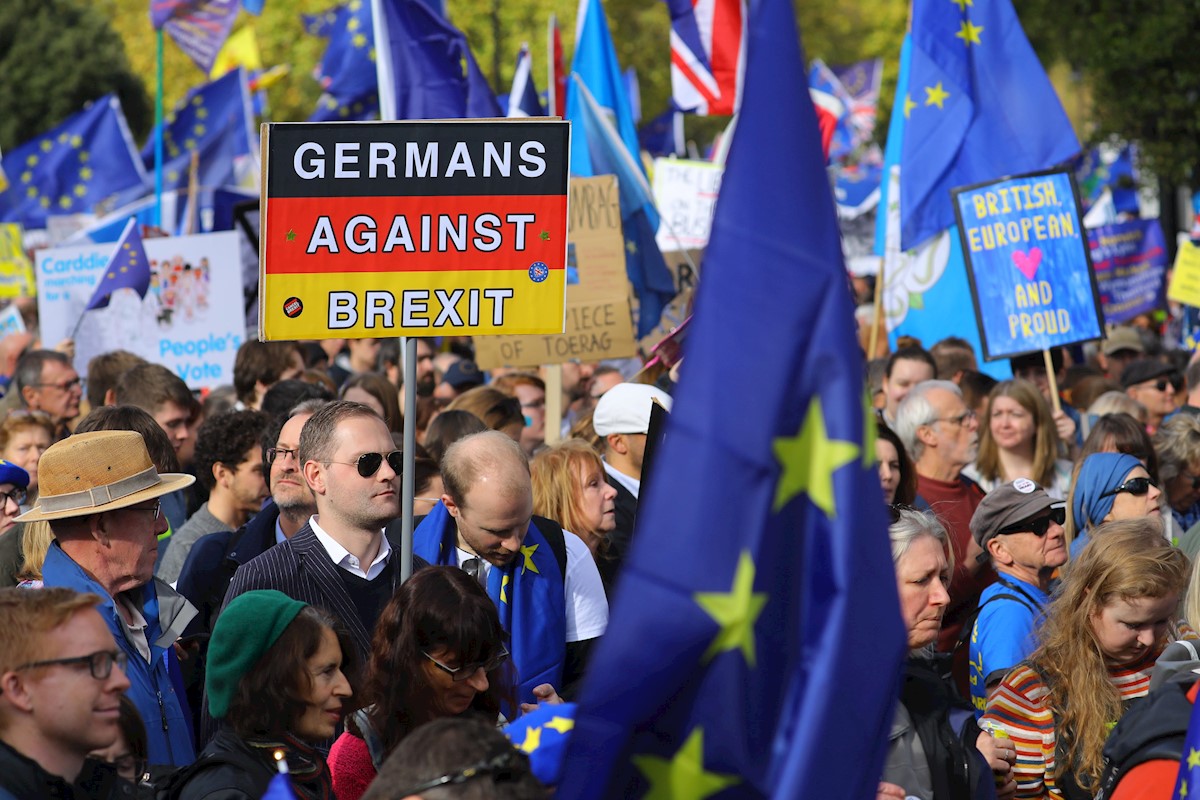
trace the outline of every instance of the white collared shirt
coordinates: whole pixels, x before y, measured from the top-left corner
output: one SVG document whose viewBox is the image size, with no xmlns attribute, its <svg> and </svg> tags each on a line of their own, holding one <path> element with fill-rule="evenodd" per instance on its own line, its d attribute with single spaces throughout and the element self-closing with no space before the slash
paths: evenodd
<svg viewBox="0 0 1200 800">
<path fill-rule="evenodd" d="M 317 538 L 335 565 L 351 574 L 369 581 L 373 580 L 381 574 L 387 565 L 392 550 L 387 537 L 381 535 L 381 542 L 379 552 L 368 568 L 364 571 L 357 557 L 353 555 L 321 528 L 316 515 L 310 517 L 309 524 Z"/>
<path fill-rule="evenodd" d="M 621 472 L 613 467 L 607 462 L 602 460 L 603 466 L 607 474 L 611 476 L 619 483 L 631 492 L 635 498 L 640 499 L 639 495 L 640 489 L 640 480 L 631 477 Z"/>
</svg>

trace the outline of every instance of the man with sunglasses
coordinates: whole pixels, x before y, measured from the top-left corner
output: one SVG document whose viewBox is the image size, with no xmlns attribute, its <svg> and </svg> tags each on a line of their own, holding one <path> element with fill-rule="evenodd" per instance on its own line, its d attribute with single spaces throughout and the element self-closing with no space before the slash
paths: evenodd
<svg viewBox="0 0 1200 800">
<path fill-rule="evenodd" d="M 970 632 L 970 691 L 977 718 L 982 715 L 990 688 L 999 682 L 1007 671 L 1027 657 L 1035 647 L 1034 636 L 1049 598 L 1052 574 L 1068 560 L 1064 528 L 1065 504 L 1054 500 L 1035 482 L 1024 477 L 996 488 L 984 498 L 972 517 L 970 525 L 974 540 L 984 551 L 980 558 L 990 558 L 999 580 L 983 591 L 974 625 Z"/>
<path fill-rule="evenodd" d="M 403 462 L 386 424 L 372 408 L 354 402 L 340 401 L 327 404 L 311 416 L 300 433 L 297 456 L 301 478 L 311 490 L 317 511 L 297 533 L 237 568 L 225 598 L 225 606 L 238 595 L 251 590 L 272 589 L 335 614 L 347 628 L 358 648 L 358 663 L 366 663 L 370 653 L 371 633 L 384 606 L 400 584 L 400 562 L 383 533 L 386 525 L 400 515 L 400 475 Z M 414 571 L 427 563 L 414 556 Z"/>
<path fill-rule="evenodd" d="M 187 700 L 175 689 L 180 667 L 174 645 L 197 612 L 183 597 L 153 575 L 160 535 L 168 529 L 160 498 L 194 483 L 192 475 L 157 472 L 141 435 L 132 431 L 96 431 L 73 435 L 47 449 L 39 463 L 39 496 L 36 506 L 17 520 L 21 522 L 48 521 L 54 536 L 43 563 L 43 585 L 94 594 L 100 598 L 99 610 L 125 661 L 130 686 L 127 692 L 146 724 L 149 764 L 156 767 L 179 767 L 189 765 L 195 758 Z"/>
<path fill-rule="evenodd" d="M 34 590 L 0 589 L 0 798 L 103 798 L 134 797 L 134 787 L 120 779 L 115 766 L 88 755 L 112 746 L 120 734 L 118 722 L 121 694 L 131 686 L 125 672 L 126 652 L 117 648 L 112 635 L 96 608 L 101 598 L 94 594 L 82 594 L 63 588 Z"/>
<path fill-rule="evenodd" d="M 1142 358 L 1131 363 L 1121 372 L 1121 384 L 1127 394 L 1146 408 L 1147 416 L 1147 430 L 1152 434 L 1156 431 L 1166 417 L 1175 411 L 1175 389 L 1170 379 L 1175 369 L 1170 365 L 1151 358 Z"/>
</svg>

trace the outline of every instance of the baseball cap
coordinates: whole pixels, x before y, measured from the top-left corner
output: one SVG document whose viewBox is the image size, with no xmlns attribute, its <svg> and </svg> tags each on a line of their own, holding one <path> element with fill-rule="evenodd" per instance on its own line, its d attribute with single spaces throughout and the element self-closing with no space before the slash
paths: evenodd
<svg viewBox="0 0 1200 800">
<path fill-rule="evenodd" d="M 643 434 L 648 432 L 652 403 L 657 400 L 667 411 L 671 411 L 672 399 L 666 392 L 649 385 L 633 383 L 621 383 L 608 390 L 598 401 L 593 418 L 593 428 L 599 436 L 607 436 L 611 434 Z"/>
<path fill-rule="evenodd" d="M 1128 326 L 1115 326 L 1109 332 L 1102 346 L 1102 351 L 1106 356 L 1125 350 L 1134 351 L 1138 353 L 1144 353 L 1144 346 L 1140 337 L 1136 330 Z"/>
</svg>

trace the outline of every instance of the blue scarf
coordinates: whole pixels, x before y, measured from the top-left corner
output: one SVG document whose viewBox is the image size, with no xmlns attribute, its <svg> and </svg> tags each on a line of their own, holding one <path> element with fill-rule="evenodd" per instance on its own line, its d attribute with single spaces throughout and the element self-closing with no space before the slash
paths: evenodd
<svg viewBox="0 0 1200 800">
<path fill-rule="evenodd" d="M 1073 488 L 1072 508 L 1074 522 L 1077 533 L 1070 549 L 1072 557 L 1076 557 L 1086 543 L 1089 530 L 1098 525 L 1111 510 L 1115 501 L 1115 495 L 1101 496 L 1120 486 L 1131 471 L 1142 465 L 1134 456 L 1121 453 L 1094 453 L 1084 460 Z"/>
<path fill-rule="evenodd" d="M 497 607 L 502 625 L 511 637 L 510 647 L 519 682 L 518 692 L 519 702 L 536 702 L 531 689 L 546 682 L 559 689 L 562 685 L 566 635 L 564 581 L 555 556 L 545 538 L 531 521 L 519 554 L 505 567 L 489 566 L 487 592 Z M 457 524 L 440 501 L 414 531 L 414 552 L 432 564 L 456 566 Z"/>
</svg>

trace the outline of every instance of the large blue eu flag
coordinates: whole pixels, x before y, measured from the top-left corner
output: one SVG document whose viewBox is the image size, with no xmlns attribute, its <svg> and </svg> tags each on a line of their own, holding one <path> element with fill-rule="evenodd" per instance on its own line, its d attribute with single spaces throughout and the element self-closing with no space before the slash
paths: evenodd
<svg viewBox="0 0 1200 800">
<path fill-rule="evenodd" d="M 371 0 L 352 0 L 323 14 L 303 18 L 307 32 L 330 39 L 316 73 L 323 91 L 310 121 L 362 120 L 379 118 L 379 107 L 372 5 Z"/>
<path fill-rule="evenodd" d="M 837 223 L 790 0 L 755 0 L 750 9 L 748 60 L 741 111 L 715 213 L 682 379 L 612 608 L 609 627 L 589 667 L 560 795 L 573 798 L 875 798 L 906 646 L 882 500 L 873 464 L 873 414 L 867 401 Z"/>
<path fill-rule="evenodd" d="M 908 93 L 897 109 L 907 118 L 901 173 L 901 232 L 903 249 L 911 249 L 955 223 L 949 189 L 1053 166 L 1073 157 L 1081 148 L 1057 95 L 1024 33 L 1010 0 L 914 0 L 911 30 L 912 52 Z"/>
<path fill-rule="evenodd" d="M 45 228 L 47 215 L 90 212 L 95 204 L 121 192 L 146 185 L 147 177 L 135 150 L 119 102 L 115 96 L 107 95 L 48 132 L 6 152 L 2 164 L 9 181 L 9 188 L 0 195 L 0 222 L 21 222 L 27 230 Z"/>
</svg>

